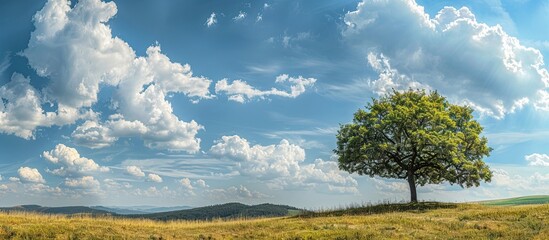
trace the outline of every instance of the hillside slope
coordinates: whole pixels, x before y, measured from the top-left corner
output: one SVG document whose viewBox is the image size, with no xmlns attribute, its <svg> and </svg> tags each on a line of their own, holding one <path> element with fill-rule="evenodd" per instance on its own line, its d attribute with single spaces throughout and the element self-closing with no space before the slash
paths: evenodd
<svg viewBox="0 0 549 240">
<path fill-rule="evenodd" d="M 89 207 L 81 206 L 77 206 L 55 207 L 47 207 L 36 205 L 19 205 L 19 206 L 0 208 L 0 211 L 11 212 L 15 211 L 20 212 L 33 212 L 51 214 L 89 214 L 104 215 L 108 215 L 112 214 L 111 212 L 99 209 L 94 209 Z"/>
<path fill-rule="evenodd" d="M 538 195 L 536 196 L 527 196 L 512 198 L 504 199 L 500 199 L 483 201 L 477 202 L 484 205 L 500 206 L 517 205 L 543 204 L 549 203 L 549 195 Z"/>
<path fill-rule="evenodd" d="M 245 220 L 240 219 L 228 221 L 158 221 L 104 217 L 80 217 L 76 218 L 62 215 L 44 215 L 29 213 L 0 214 L 0 239 L 546 239 L 549 234 L 549 204 L 500 207 L 475 204 L 457 204 L 456 208 L 445 208 L 369 214 L 314 217 L 292 217 Z"/>
<path fill-rule="evenodd" d="M 224 204 L 202 207 L 190 209 L 150 214 L 129 215 L 126 217 L 140 218 L 144 218 L 156 220 L 208 220 L 220 218 L 226 219 L 241 218 L 266 217 L 288 216 L 292 211 L 300 211 L 297 208 L 283 205 L 266 204 L 254 205 L 247 205 L 240 203 L 227 203 Z"/>
</svg>

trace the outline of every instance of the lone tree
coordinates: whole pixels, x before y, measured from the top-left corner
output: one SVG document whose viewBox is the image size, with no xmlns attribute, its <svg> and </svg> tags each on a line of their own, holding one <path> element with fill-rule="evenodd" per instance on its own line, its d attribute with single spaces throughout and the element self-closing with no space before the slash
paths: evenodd
<svg viewBox="0 0 549 240">
<path fill-rule="evenodd" d="M 479 136 L 483 129 L 479 123 L 473 119 L 471 108 L 452 104 L 435 91 L 428 94 L 424 91 L 410 90 L 401 93 L 393 90 L 393 92 L 379 99 L 375 99 L 363 109 L 359 109 L 354 115 L 353 123 L 341 125 L 337 135 L 337 149 L 333 150 L 339 156 L 339 167 L 344 170 L 362 175 L 377 176 L 388 178 L 407 179 L 410 188 L 411 202 L 417 202 L 416 185 L 437 184 L 447 181 L 451 184 L 458 184 L 462 187 L 479 186 L 481 179 L 488 183 L 491 179 L 491 172 L 482 159 L 489 154 L 492 149 L 487 146 L 487 138 Z"/>
</svg>

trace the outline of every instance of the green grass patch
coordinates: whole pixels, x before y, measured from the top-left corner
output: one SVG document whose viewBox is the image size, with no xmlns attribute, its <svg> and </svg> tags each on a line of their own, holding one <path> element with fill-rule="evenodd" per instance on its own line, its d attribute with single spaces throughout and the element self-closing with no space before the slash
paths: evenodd
<svg viewBox="0 0 549 240">
<path fill-rule="evenodd" d="M 497 206 L 521 205 L 541 204 L 545 204 L 549 203 L 549 195 L 541 195 L 537 196 L 528 196 L 512 198 L 505 199 L 491 200 L 477 202 L 484 205 Z"/>
</svg>

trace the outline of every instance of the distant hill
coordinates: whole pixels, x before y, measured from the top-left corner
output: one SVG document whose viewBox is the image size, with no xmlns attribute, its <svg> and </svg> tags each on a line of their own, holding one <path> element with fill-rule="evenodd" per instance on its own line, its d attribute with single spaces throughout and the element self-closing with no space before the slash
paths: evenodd
<svg viewBox="0 0 549 240">
<path fill-rule="evenodd" d="M 501 206 L 521 205 L 538 204 L 544 204 L 549 203 L 549 195 L 539 195 L 535 196 L 528 196 L 512 198 L 482 201 L 476 202 L 484 205 Z"/>
<path fill-rule="evenodd" d="M 129 209 L 114 207 L 95 206 L 93 206 L 89 207 L 96 210 L 98 210 L 107 211 L 113 213 L 121 215 L 138 214 L 147 214 L 148 212 L 141 211 L 137 210 Z"/>
<path fill-rule="evenodd" d="M 150 206 L 91 206 L 90 208 L 107 211 L 110 212 L 122 215 L 139 214 L 159 213 L 162 212 L 175 211 L 187 209 L 191 209 L 193 207 L 185 206 L 162 207 Z"/>
<path fill-rule="evenodd" d="M 45 207 L 37 205 L 19 205 L 19 206 L 0 208 L 0 211 L 10 211 L 29 212 L 33 212 L 51 214 L 79 214 L 86 213 L 84 214 L 104 215 L 108 215 L 112 214 L 111 212 L 99 209 L 94 209 L 89 207 L 81 206 L 77 206 L 55 207 Z"/>
<path fill-rule="evenodd" d="M 294 207 L 283 205 L 266 204 L 254 205 L 247 205 L 240 203 L 228 203 L 223 204 L 183 210 L 166 212 L 149 214 L 129 215 L 124 217 L 144 218 L 156 220 L 209 220 L 218 218 L 231 219 L 245 217 L 269 217 L 286 216 L 301 211 L 300 209 Z"/>
</svg>

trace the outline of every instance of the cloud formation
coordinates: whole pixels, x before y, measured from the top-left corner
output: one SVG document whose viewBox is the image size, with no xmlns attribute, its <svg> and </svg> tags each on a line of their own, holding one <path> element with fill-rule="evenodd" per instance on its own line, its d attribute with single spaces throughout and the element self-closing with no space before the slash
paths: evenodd
<svg viewBox="0 0 549 240">
<path fill-rule="evenodd" d="M 536 153 L 529 155 L 525 155 L 525 159 L 528 163 L 528 165 L 533 166 L 542 166 L 549 167 L 549 156 L 545 154 L 541 154 Z"/>
<path fill-rule="evenodd" d="M 251 146 L 247 140 L 236 135 L 232 136 L 224 136 L 214 145 L 210 148 L 210 153 L 214 155 L 235 161 L 238 171 L 242 174 L 266 181 L 271 188 L 277 188 L 282 189 L 295 187 L 318 188 L 323 186 L 329 190 L 334 191 L 357 193 L 357 181 L 347 173 L 339 170 L 336 162 L 317 159 L 311 164 L 304 164 L 305 156 L 305 150 L 299 146 L 291 144 L 285 139 L 281 140 L 279 144 L 266 146 L 258 145 Z"/>
<path fill-rule="evenodd" d="M 241 200 L 252 199 L 256 199 L 269 198 L 270 196 L 259 192 L 250 190 L 246 187 L 242 185 L 238 186 L 231 186 L 225 189 L 220 188 L 208 190 L 205 192 L 210 195 L 211 198 L 217 199 L 225 201 L 231 199 L 229 200 L 237 199 Z"/>
<path fill-rule="evenodd" d="M 291 98 L 295 98 L 305 92 L 307 88 L 309 88 L 313 86 L 317 80 L 314 78 L 305 78 L 301 76 L 296 78 L 290 77 L 286 74 L 284 74 L 277 76 L 275 83 L 290 83 L 290 91 L 285 91 L 274 88 L 262 91 L 255 88 L 244 81 L 240 80 L 235 80 L 230 84 L 227 79 L 220 80 L 215 85 L 215 93 L 223 93 L 227 95 L 229 100 L 230 100 L 242 103 L 249 101 L 255 98 L 264 99 L 269 96 L 277 96 Z"/>
<path fill-rule="evenodd" d="M 125 170 L 126 170 L 127 173 L 133 176 L 140 177 L 144 177 L 145 175 L 145 174 L 139 167 L 135 166 L 127 166 Z"/>
<path fill-rule="evenodd" d="M 98 180 L 97 180 L 92 176 L 84 176 L 80 178 L 70 179 L 66 179 L 64 183 L 67 187 L 85 189 L 98 189 L 100 188 L 100 184 Z"/>
<path fill-rule="evenodd" d="M 210 16 L 206 21 L 205 24 L 208 26 L 206 27 L 210 27 L 216 24 L 217 23 L 216 14 L 215 12 L 212 12 Z"/>
<path fill-rule="evenodd" d="M 71 123 L 78 119 L 78 109 L 92 106 L 96 103 L 101 84 L 117 86 L 113 104 L 117 112 L 104 122 L 92 118 L 76 128 L 72 135 L 78 145 L 94 148 L 109 147 L 121 137 L 141 137 L 148 148 L 195 152 L 200 149 L 200 140 L 195 137 L 199 130 L 204 128 L 194 121 L 186 122 L 179 119 L 173 112 L 172 106 L 166 99 L 167 94 L 182 93 L 195 101 L 212 97 L 208 89 L 211 81 L 203 77 L 193 76 L 190 66 L 172 62 L 167 56 L 161 53 L 159 45 L 148 47 L 146 57 L 137 57 L 131 47 L 121 39 L 112 36 L 110 27 L 106 24 L 117 12 L 116 4 L 112 2 L 106 3 L 98 0 L 80 1 L 72 8 L 67 0 L 50 0 L 34 17 L 35 30 L 31 35 L 28 47 L 22 54 L 28 59 L 31 66 L 41 76 L 49 78 L 50 82 L 43 91 L 48 102 L 58 103 L 60 113 L 65 108 L 74 115 L 62 123 Z M 28 138 L 32 132 L 27 131 L 18 135 Z M 35 124 L 28 128 L 33 129 L 37 126 L 50 126 L 45 124 Z M 33 111 L 40 113 L 39 108 Z M 35 105 L 40 106 L 40 101 Z"/>
<path fill-rule="evenodd" d="M 147 177 L 148 180 L 154 182 L 159 183 L 163 182 L 163 179 L 158 175 L 153 173 L 149 173 Z"/>
<path fill-rule="evenodd" d="M 49 0 L 41 10 L 36 13 L 33 19 L 35 27 L 27 47 L 21 54 L 28 59 L 30 65 L 38 75 L 50 79 L 43 89 L 37 90 L 30 85 L 30 80 L 19 74 L 14 74 L 11 82 L 0 88 L 0 98 L 5 99 L 0 106 L 0 132 L 11 134 L 27 139 L 34 138 L 35 128 L 71 124 L 80 119 L 87 120 L 76 128 L 71 136 L 78 145 L 94 148 L 100 148 L 110 146 L 122 137 L 141 137 L 148 148 L 178 151 L 197 152 L 200 148 L 200 140 L 195 136 L 203 127 L 192 120 L 188 122 L 181 120 L 174 113 L 170 102 L 166 99 L 168 95 L 179 93 L 186 95 L 194 102 L 214 97 L 209 93 L 210 79 L 194 76 L 189 65 L 172 62 L 167 56 L 162 53 L 159 44 L 148 48 L 144 57 L 138 57 L 130 46 L 120 38 L 113 36 L 107 23 L 117 12 L 116 3 L 97 0 L 79 1 L 72 7 L 68 0 Z M 94 113 L 91 109 L 97 101 L 102 85 L 116 87 L 112 105 L 115 113 L 104 120 L 100 120 L 100 114 Z M 45 112 L 42 108 L 42 104 L 51 104 L 57 112 Z"/>
<path fill-rule="evenodd" d="M 120 81 L 128 70 L 135 56 L 134 52 L 128 44 L 119 38 L 112 36 L 111 29 L 105 23 L 117 13 L 117 8 L 115 2 L 103 2 L 99 0 L 78 1 L 72 9 L 68 0 L 49 0 L 41 10 L 37 12 L 33 18 L 35 29 L 32 33 L 28 46 L 22 53 L 29 61 L 30 66 L 35 69 L 38 75 L 49 78 L 50 82 L 44 91 L 48 100 L 71 108 L 90 107 L 96 102 L 100 83 L 115 85 Z"/>
<path fill-rule="evenodd" d="M 242 21 L 245 17 L 246 19 L 247 13 L 245 12 L 240 11 L 239 14 L 234 17 L 233 20 L 236 22 Z"/>
<path fill-rule="evenodd" d="M 20 179 L 22 182 L 35 183 L 45 183 L 45 181 L 44 179 L 38 170 L 39 169 L 27 167 L 20 167 L 18 170 L 18 172 Z"/>
<path fill-rule="evenodd" d="M 549 74 L 545 67 L 541 53 L 536 49 L 523 46 L 518 39 L 507 34 L 499 25 L 491 26 L 478 21 L 473 13 L 466 7 L 461 8 L 445 7 L 432 19 L 427 15 L 422 7 L 412 0 L 383 1 L 365 0 L 358 4 L 357 9 L 345 15 L 344 20 L 347 26 L 342 33 L 346 40 L 365 54 L 371 67 L 380 74 L 379 79 L 369 81 L 370 88 L 379 94 L 384 94 L 389 88 L 404 89 L 410 87 L 429 88 L 437 90 L 454 101 L 465 102 L 483 114 L 499 118 L 520 108 L 529 102 L 539 109 L 545 109 L 549 84 Z"/>
<path fill-rule="evenodd" d="M 0 132 L 14 135 L 26 139 L 35 139 L 35 131 L 37 127 L 49 127 L 53 125 L 63 125 L 72 123 L 78 119 L 84 117 L 85 114 L 74 109 L 65 107 L 62 104 L 58 105 L 58 112 L 46 112 L 42 107 L 42 96 L 34 87 L 30 85 L 30 79 L 18 73 L 14 73 L 11 78 L 11 81 L 0 87 L 0 98 L 3 100 L 0 104 Z"/>
<path fill-rule="evenodd" d="M 48 161 L 57 165 L 62 165 L 57 169 L 51 170 L 50 172 L 56 175 L 62 176 L 85 173 L 94 172 L 105 172 L 110 171 L 108 167 L 101 166 L 91 159 L 81 157 L 77 150 L 73 148 L 65 146 L 64 144 L 57 144 L 55 148 L 49 151 L 44 151 L 42 155 Z"/>
</svg>

